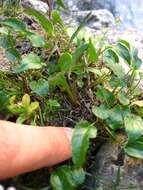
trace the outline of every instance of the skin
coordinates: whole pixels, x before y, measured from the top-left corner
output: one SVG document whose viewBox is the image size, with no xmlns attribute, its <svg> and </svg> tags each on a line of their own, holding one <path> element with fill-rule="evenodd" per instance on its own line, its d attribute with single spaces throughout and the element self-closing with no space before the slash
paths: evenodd
<svg viewBox="0 0 143 190">
<path fill-rule="evenodd" d="M 0 121 L 0 179 L 3 179 L 16 176 L 21 174 L 41 168 L 51 166 L 61 162 L 70 158 L 71 156 L 71 146 L 70 144 L 72 136 L 72 129 L 68 128 L 54 127 L 33 127 L 21 125 L 16 124 L 5 121 Z"/>
</svg>

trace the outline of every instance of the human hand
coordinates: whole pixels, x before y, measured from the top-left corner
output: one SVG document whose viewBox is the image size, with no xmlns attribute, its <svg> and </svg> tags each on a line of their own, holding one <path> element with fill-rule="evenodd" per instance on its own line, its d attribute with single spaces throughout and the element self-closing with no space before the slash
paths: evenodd
<svg viewBox="0 0 143 190">
<path fill-rule="evenodd" d="M 24 173 L 38 169 L 44 167 L 51 166 L 70 158 L 71 156 L 71 146 L 70 144 L 72 136 L 72 129 L 68 128 L 56 127 L 32 127 L 24 125 L 21 125 L 9 122 L 4 121 L 0 121 L 0 179 L 11 177 Z"/>
</svg>

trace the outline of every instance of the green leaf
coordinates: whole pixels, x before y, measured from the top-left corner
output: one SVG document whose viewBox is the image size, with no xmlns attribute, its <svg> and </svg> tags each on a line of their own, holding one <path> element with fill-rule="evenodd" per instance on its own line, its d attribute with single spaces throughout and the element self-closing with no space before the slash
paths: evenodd
<svg viewBox="0 0 143 190">
<path fill-rule="evenodd" d="M 124 119 L 123 119 L 125 115 L 128 115 L 126 114 L 130 113 L 130 111 L 128 107 L 125 107 L 117 105 L 118 106 L 113 107 L 115 108 L 110 109 L 109 116 L 106 120 L 106 122 L 111 129 L 115 131 L 116 130 L 120 129 L 124 127 Z"/>
<path fill-rule="evenodd" d="M 26 31 L 27 27 L 25 23 L 20 20 L 16 18 L 10 18 L 6 19 L 2 21 L 0 21 L 0 24 L 11 27 L 14 31 L 16 31 L 21 32 Z"/>
<path fill-rule="evenodd" d="M 52 113 L 57 111 L 60 107 L 60 105 L 58 101 L 57 100 L 49 99 L 47 102 L 45 110 L 45 112 L 52 112 Z"/>
<path fill-rule="evenodd" d="M 103 87 L 104 86 L 99 86 L 97 91 L 96 94 L 96 98 L 102 102 L 104 101 L 104 104 L 105 102 L 107 106 L 110 105 L 110 107 L 113 103 L 114 105 L 115 98 L 114 94 L 108 90 Z"/>
<path fill-rule="evenodd" d="M 108 59 L 113 61 L 111 62 L 118 63 L 119 63 L 119 58 L 117 54 L 113 49 L 110 48 L 106 50 L 105 53 L 106 58 L 108 58 Z"/>
<path fill-rule="evenodd" d="M 76 190 L 79 185 L 80 185 L 84 182 L 85 178 L 85 173 L 83 169 L 81 168 L 77 169 L 71 166 L 63 166 L 61 167 L 56 171 L 52 173 L 50 181 L 51 181 L 52 187 L 53 190 Z"/>
<path fill-rule="evenodd" d="M 15 62 L 21 59 L 20 53 L 14 48 L 10 48 L 5 51 L 5 55 L 8 60 L 12 62 Z"/>
<path fill-rule="evenodd" d="M 58 6 L 64 8 L 65 9 L 66 8 L 63 2 L 63 0 L 57 0 L 57 2 Z"/>
<path fill-rule="evenodd" d="M 125 106 L 125 105 L 129 105 L 130 101 L 127 96 L 125 92 L 121 92 L 118 94 L 118 98 L 121 104 Z"/>
<path fill-rule="evenodd" d="M 142 118 L 133 114 L 129 114 L 125 116 L 124 121 L 125 129 L 128 136 L 129 143 L 130 142 L 132 142 L 136 140 L 143 135 L 143 122 Z"/>
<path fill-rule="evenodd" d="M 82 44 L 81 46 L 77 47 L 77 48 L 73 54 L 73 65 L 76 65 L 84 53 L 85 52 L 88 50 L 88 44 Z"/>
<path fill-rule="evenodd" d="M 76 167 L 82 167 L 86 160 L 86 156 L 89 146 L 89 139 L 91 138 L 95 138 L 97 134 L 97 130 L 94 125 L 86 121 L 80 121 L 76 126 L 73 134 L 72 143 L 72 158 L 73 162 Z"/>
<path fill-rule="evenodd" d="M 0 39 L 0 46 L 6 49 L 11 48 L 11 44 L 6 36 L 1 36 Z"/>
<path fill-rule="evenodd" d="M 122 65 L 119 64 L 121 63 L 115 63 L 111 60 L 106 61 L 108 60 L 106 59 L 105 63 L 113 72 L 118 78 L 123 79 L 124 79 L 124 78 L 126 74 L 125 70 Z"/>
<path fill-rule="evenodd" d="M 30 82 L 30 86 L 31 90 L 40 96 L 42 96 L 43 97 L 48 95 L 49 89 L 49 85 L 48 81 L 47 81 L 44 79 L 39 79 L 38 81 L 34 81 Z"/>
<path fill-rule="evenodd" d="M 39 102 L 35 101 L 36 102 L 32 102 L 29 107 L 30 114 L 31 113 L 35 111 L 39 108 Z"/>
<path fill-rule="evenodd" d="M 58 64 L 60 68 L 60 71 L 66 73 L 71 71 L 72 67 L 72 55 L 66 52 L 67 53 L 63 53 L 60 58 Z"/>
<path fill-rule="evenodd" d="M 30 96 L 27 94 L 25 94 L 22 99 L 22 105 L 26 107 L 28 107 L 30 104 Z"/>
<path fill-rule="evenodd" d="M 95 47 L 94 46 L 91 39 L 90 38 L 88 50 L 89 58 L 90 63 L 91 62 L 95 62 L 95 64 L 98 60 L 98 54 Z"/>
<path fill-rule="evenodd" d="M 77 102 L 77 98 L 73 93 L 70 87 L 64 74 L 65 73 L 60 72 L 55 75 L 50 77 L 49 78 L 49 83 L 52 88 L 55 88 L 56 86 L 60 88 L 61 90 L 66 92 L 69 96 L 73 103 L 76 103 Z"/>
<path fill-rule="evenodd" d="M 31 69 L 41 69 L 44 65 L 45 67 L 45 64 L 41 62 L 40 57 L 33 53 L 29 53 L 31 54 L 28 54 L 22 59 L 21 64 L 15 67 L 13 67 L 13 71 L 16 73 L 20 73 Z"/>
<path fill-rule="evenodd" d="M 128 46 L 126 46 L 126 44 L 121 42 L 120 40 L 117 45 L 117 50 L 120 56 L 130 65 L 131 65 L 131 57 L 130 52 Z"/>
<path fill-rule="evenodd" d="M 43 37 L 33 33 L 26 33 L 27 35 L 27 37 L 31 42 L 34 47 L 45 47 L 46 43 Z"/>
<path fill-rule="evenodd" d="M 124 45 L 130 50 L 131 48 L 130 43 L 127 41 L 122 39 L 121 38 L 118 42 L 123 44 Z"/>
<path fill-rule="evenodd" d="M 21 124 L 22 124 L 27 120 L 27 116 L 24 114 L 22 114 L 17 118 L 16 123 Z"/>
<path fill-rule="evenodd" d="M 63 25 L 63 22 L 60 16 L 58 11 L 57 10 L 53 10 L 52 15 L 52 19 L 54 24 L 58 24 L 57 23 L 61 25 Z"/>
<path fill-rule="evenodd" d="M 68 45 L 68 50 L 70 46 L 74 40 L 77 36 L 78 34 L 85 25 L 89 19 L 91 15 L 91 13 L 89 13 L 83 20 L 80 24 L 76 31 L 75 31 L 71 37 Z"/>
<path fill-rule="evenodd" d="M 124 149 L 125 153 L 126 153 L 130 156 L 141 159 L 143 159 L 143 139 L 141 136 L 141 138 L 137 140 L 132 143 L 129 143 L 125 145 Z"/>
<path fill-rule="evenodd" d="M 102 104 L 101 106 L 97 107 L 98 106 L 93 106 L 92 108 L 92 112 L 95 116 L 101 118 L 99 119 L 103 119 L 103 120 L 108 118 L 110 113 L 110 111 L 106 106 Z"/>
<path fill-rule="evenodd" d="M 30 15 L 35 17 L 41 25 L 45 31 L 46 32 L 50 35 L 52 35 L 53 31 L 53 26 L 51 22 L 46 18 L 47 17 L 43 15 L 43 14 L 36 10 L 31 8 L 27 8 L 26 7 L 25 12 Z"/>
<path fill-rule="evenodd" d="M 132 58 L 132 68 L 136 70 L 140 69 L 141 65 L 142 65 L 142 61 L 138 56 L 138 50 L 136 48 L 132 48 L 131 52 Z"/>
</svg>

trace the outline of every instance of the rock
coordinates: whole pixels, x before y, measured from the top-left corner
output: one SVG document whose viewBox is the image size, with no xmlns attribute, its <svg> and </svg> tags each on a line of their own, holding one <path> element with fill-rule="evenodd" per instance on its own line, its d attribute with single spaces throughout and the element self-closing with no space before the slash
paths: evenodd
<svg viewBox="0 0 143 190">
<path fill-rule="evenodd" d="M 72 10 L 88 10 L 103 9 L 107 9 L 112 12 L 114 11 L 115 6 L 115 2 L 111 0 L 95 0 L 97 1 L 91 0 L 77 0 L 79 1 L 75 0 L 64 0 L 64 2 L 69 9 Z"/>
<path fill-rule="evenodd" d="M 86 11 L 76 11 L 70 12 L 64 11 L 62 14 L 62 15 L 64 19 L 66 24 L 69 24 L 73 26 L 74 25 L 79 25 L 90 12 L 91 14 L 91 15 L 87 23 L 86 22 L 86 26 L 92 29 L 102 29 L 104 27 L 109 27 L 113 26 L 115 21 L 114 17 L 108 10 L 104 9 L 100 10 Z"/>
<path fill-rule="evenodd" d="M 47 13 L 48 9 L 48 5 L 45 3 L 39 0 L 24 0 L 24 4 L 30 6 L 35 9 L 44 13 Z"/>
<path fill-rule="evenodd" d="M 115 186 L 117 190 L 123 189 L 127 189 L 142 190 L 143 188 L 143 161 L 141 160 L 131 158 L 124 154 L 124 153 L 120 145 L 114 143 L 110 141 L 102 145 L 98 152 L 96 156 L 95 165 L 91 170 L 92 177 L 88 179 L 88 186 L 89 184 L 92 189 L 100 190 L 104 190 L 115 189 Z M 119 174 L 119 179 L 118 177 Z"/>
</svg>

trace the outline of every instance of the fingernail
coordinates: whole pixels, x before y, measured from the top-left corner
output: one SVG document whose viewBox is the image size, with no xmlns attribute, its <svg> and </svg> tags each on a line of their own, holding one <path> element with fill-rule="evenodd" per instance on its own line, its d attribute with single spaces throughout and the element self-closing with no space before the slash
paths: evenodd
<svg viewBox="0 0 143 190">
<path fill-rule="evenodd" d="M 69 128 L 64 128 L 64 130 L 66 134 L 69 141 L 70 143 L 72 141 L 73 129 Z"/>
</svg>

